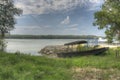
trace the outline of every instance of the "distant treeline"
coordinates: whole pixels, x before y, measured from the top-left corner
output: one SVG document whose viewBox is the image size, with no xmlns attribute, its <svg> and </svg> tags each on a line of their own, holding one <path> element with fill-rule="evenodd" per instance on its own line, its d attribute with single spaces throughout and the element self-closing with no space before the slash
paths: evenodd
<svg viewBox="0 0 120 80">
<path fill-rule="evenodd" d="M 99 38 L 97 36 L 91 35 L 9 35 L 8 37 L 8 35 L 4 38 L 11 39 L 88 39 Z"/>
</svg>

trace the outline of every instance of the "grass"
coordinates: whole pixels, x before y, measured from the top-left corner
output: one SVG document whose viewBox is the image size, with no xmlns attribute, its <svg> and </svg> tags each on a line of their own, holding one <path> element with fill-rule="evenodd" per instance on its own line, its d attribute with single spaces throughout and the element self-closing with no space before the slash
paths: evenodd
<svg viewBox="0 0 120 80">
<path fill-rule="evenodd" d="M 84 56 L 69 58 L 50 58 L 37 56 L 33 56 L 22 54 L 17 53 L 15 54 L 11 54 L 3 52 L 0 52 L 0 80 L 87 80 L 91 79 L 90 80 L 94 79 L 99 80 L 100 77 L 100 80 L 113 80 L 114 77 L 116 80 L 120 80 L 119 76 L 120 72 L 120 56 L 116 57 L 115 55 L 115 51 L 112 49 L 110 49 L 110 50 L 106 52 L 106 55 L 96 56 Z M 110 77 L 112 76 L 113 78 Z M 115 75 L 116 74 L 118 75 Z"/>
<path fill-rule="evenodd" d="M 120 56 L 116 56 L 116 50 L 112 49 L 111 49 L 105 53 L 107 54 L 106 55 L 96 56 L 84 56 L 71 58 L 70 60 L 72 60 L 73 70 L 74 71 L 73 80 L 120 80 Z M 119 47 L 118 50 L 119 51 L 120 51 Z"/>
<path fill-rule="evenodd" d="M 0 52 L 0 80 L 71 80 L 71 74 L 69 70 L 70 70 L 71 65 L 68 61 L 61 59 L 54 59 L 48 58 L 37 56 L 33 56 L 21 54 L 10 54 L 2 52 Z"/>
<path fill-rule="evenodd" d="M 74 73 L 73 74 L 73 80 L 120 80 L 120 56 L 116 56 L 116 50 L 112 49 L 110 49 L 110 50 L 106 52 L 106 55 L 94 56 L 88 56 L 74 57 L 69 59 L 73 61 L 72 62 L 73 68 L 72 68 Z M 119 51 L 120 51 L 119 47 L 118 50 Z"/>
<path fill-rule="evenodd" d="M 88 67 L 96 68 L 105 69 L 109 69 L 107 68 L 111 69 L 110 68 L 120 69 L 120 56 L 117 56 L 116 58 L 116 52 L 112 49 L 110 49 L 110 50 L 106 52 L 106 55 L 94 56 L 90 56 L 76 57 L 72 58 L 72 63 L 74 66 L 83 68 Z"/>
</svg>

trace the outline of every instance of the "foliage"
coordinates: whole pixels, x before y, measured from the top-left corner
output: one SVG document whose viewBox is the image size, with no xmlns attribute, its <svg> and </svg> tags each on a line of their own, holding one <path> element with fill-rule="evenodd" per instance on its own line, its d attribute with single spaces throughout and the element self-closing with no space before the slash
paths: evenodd
<svg viewBox="0 0 120 80">
<path fill-rule="evenodd" d="M 97 26 L 97 24 L 99 29 L 103 29 L 106 28 L 106 33 L 105 31 L 108 41 L 108 42 L 112 42 L 112 40 L 114 37 L 118 37 L 116 38 L 120 39 L 120 12 L 119 14 L 120 10 L 120 6 L 119 3 L 120 5 L 120 0 L 105 0 L 105 2 L 102 6 L 102 9 L 94 14 L 95 18 L 95 22 L 93 23 L 96 27 Z"/>
<path fill-rule="evenodd" d="M 6 38 L 19 39 L 90 39 L 99 38 L 97 36 L 91 35 L 9 35 L 11 36 L 6 36 Z"/>
<path fill-rule="evenodd" d="M 5 33 L 9 32 L 10 30 L 14 29 L 15 21 L 14 16 L 16 15 L 20 15 L 22 12 L 23 11 L 19 9 L 14 6 L 13 0 L 1 0 L 0 3 L 0 27 L 1 37 L 5 38 L 4 37 Z"/>
<path fill-rule="evenodd" d="M 20 15 L 22 12 L 23 11 L 19 9 L 14 6 L 14 4 L 13 0 L 1 0 L 0 3 L 0 29 L 1 35 L 4 39 L 4 35 L 7 31 L 8 32 L 13 29 L 14 29 L 15 21 L 14 16 L 16 15 Z"/>
<path fill-rule="evenodd" d="M 19 9 L 14 6 L 14 4 L 13 0 L 0 0 L 0 50 L 4 51 L 4 50 L 6 46 L 4 39 L 5 35 L 6 32 L 7 34 L 10 30 L 14 29 L 14 26 L 16 22 L 15 21 L 14 16 L 16 15 L 20 15 L 22 12 L 23 11 Z"/>
</svg>

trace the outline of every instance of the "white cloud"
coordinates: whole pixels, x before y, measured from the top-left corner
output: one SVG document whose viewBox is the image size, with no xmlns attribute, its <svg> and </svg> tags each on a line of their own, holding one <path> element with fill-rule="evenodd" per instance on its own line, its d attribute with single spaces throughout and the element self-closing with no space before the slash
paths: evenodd
<svg viewBox="0 0 120 80">
<path fill-rule="evenodd" d="M 71 28 L 68 30 L 78 30 L 78 28 Z"/>
<path fill-rule="evenodd" d="M 23 15 L 22 15 L 20 16 L 15 16 L 15 19 L 23 19 L 27 17 Z"/>
<path fill-rule="evenodd" d="M 68 15 L 61 23 L 62 24 L 69 24 L 70 23 L 70 19 Z"/>
<path fill-rule="evenodd" d="M 37 26 L 16 26 L 15 31 L 16 29 L 19 30 L 40 30 L 41 29 L 42 30 L 50 28 L 50 26 L 46 25 L 43 26 L 41 25 Z"/>
<path fill-rule="evenodd" d="M 70 31 L 74 31 L 78 30 L 78 24 L 71 24 L 73 25 L 69 25 L 69 26 L 65 28 L 65 30 Z"/>
<path fill-rule="evenodd" d="M 68 11 L 73 9 L 79 6 L 79 7 L 90 4 L 91 3 L 96 5 L 100 3 L 102 1 L 100 0 L 15 0 L 15 5 L 20 8 L 23 9 L 23 13 L 26 14 L 44 14 L 52 12 L 61 11 Z"/>
<path fill-rule="evenodd" d="M 79 29 L 76 27 L 72 27 L 74 28 L 67 28 L 64 30 L 71 31 L 75 31 Z"/>
<path fill-rule="evenodd" d="M 78 24 L 74 24 L 69 26 L 72 28 L 78 27 Z"/>
<path fill-rule="evenodd" d="M 90 4 L 88 9 L 89 11 L 98 10 L 102 7 L 100 7 L 104 2 L 104 0 L 90 0 L 91 6 Z"/>
<path fill-rule="evenodd" d="M 15 29 L 20 30 L 34 30 L 37 29 L 35 30 L 39 29 L 43 29 L 41 27 L 35 26 L 28 26 L 30 27 L 26 26 L 18 26 L 14 29 L 17 30 Z"/>
</svg>

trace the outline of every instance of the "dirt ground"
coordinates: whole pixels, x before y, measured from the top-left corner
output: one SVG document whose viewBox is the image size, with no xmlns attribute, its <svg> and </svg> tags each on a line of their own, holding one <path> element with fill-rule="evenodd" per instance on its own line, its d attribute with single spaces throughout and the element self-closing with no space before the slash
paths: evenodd
<svg viewBox="0 0 120 80">
<path fill-rule="evenodd" d="M 74 72 L 73 79 L 74 80 L 120 80 L 120 70 L 116 69 L 103 69 L 89 68 L 73 68 L 73 74 Z"/>
</svg>

